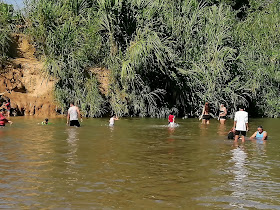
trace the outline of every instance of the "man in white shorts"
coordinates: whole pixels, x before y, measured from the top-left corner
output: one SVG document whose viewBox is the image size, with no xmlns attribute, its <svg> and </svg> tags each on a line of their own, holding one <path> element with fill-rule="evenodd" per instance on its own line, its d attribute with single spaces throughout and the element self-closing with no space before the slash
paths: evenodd
<svg viewBox="0 0 280 210">
<path fill-rule="evenodd" d="M 245 140 L 246 133 L 249 129 L 248 122 L 248 113 L 245 111 L 243 106 L 240 106 L 239 111 L 238 110 L 235 114 L 234 121 L 234 127 L 236 131 L 235 132 L 235 142 L 237 142 L 240 134 L 241 134 L 241 138 L 243 143 Z"/>
</svg>

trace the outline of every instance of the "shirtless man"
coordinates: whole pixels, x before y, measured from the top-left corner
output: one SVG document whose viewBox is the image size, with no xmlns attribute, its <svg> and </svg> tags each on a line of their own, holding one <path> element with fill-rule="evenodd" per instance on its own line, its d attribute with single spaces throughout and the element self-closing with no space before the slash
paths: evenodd
<svg viewBox="0 0 280 210">
<path fill-rule="evenodd" d="M 114 126 L 114 122 L 115 120 L 119 120 L 118 117 L 117 118 L 114 114 L 110 119 L 109 122 L 109 126 Z"/>
<path fill-rule="evenodd" d="M 67 124 L 68 124 L 71 126 L 81 127 L 80 126 L 80 124 L 78 120 L 79 116 L 82 122 L 82 118 L 78 107 L 73 104 L 75 103 L 71 102 L 70 104 L 70 108 L 68 110 L 67 120 Z M 69 119 L 70 120 L 70 124 L 69 123 Z"/>
</svg>

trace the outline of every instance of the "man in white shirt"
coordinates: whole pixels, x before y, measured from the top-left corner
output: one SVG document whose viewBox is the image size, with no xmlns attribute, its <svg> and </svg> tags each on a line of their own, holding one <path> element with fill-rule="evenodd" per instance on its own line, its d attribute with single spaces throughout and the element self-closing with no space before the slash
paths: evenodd
<svg viewBox="0 0 280 210">
<path fill-rule="evenodd" d="M 249 129 L 248 122 L 248 113 L 245 111 L 243 106 L 242 105 L 236 113 L 235 112 L 234 123 L 234 128 L 236 129 L 235 136 L 235 142 L 237 142 L 240 134 L 241 134 L 242 142 L 246 141 L 245 140 L 246 133 Z"/>
<path fill-rule="evenodd" d="M 76 105 L 75 107 L 73 102 L 70 103 L 70 108 L 68 110 L 67 120 L 67 124 L 68 124 L 71 126 L 81 127 L 80 126 L 80 122 L 79 124 L 78 117 L 80 117 L 81 118 L 81 122 L 82 120 L 80 113 L 79 109 Z M 69 123 L 69 119 L 70 120 L 70 124 Z"/>
</svg>

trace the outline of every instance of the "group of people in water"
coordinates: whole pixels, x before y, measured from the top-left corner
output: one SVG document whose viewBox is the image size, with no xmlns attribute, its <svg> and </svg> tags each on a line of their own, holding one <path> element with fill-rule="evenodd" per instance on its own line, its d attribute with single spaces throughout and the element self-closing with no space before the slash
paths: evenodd
<svg viewBox="0 0 280 210">
<path fill-rule="evenodd" d="M 243 143 L 245 140 L 246 135 L 249 130 L 248 118 L 248 114 L 245 110 L 244 106 L 239 106 L 239 111 L 236 112 L 234 116 L 234 123 L 233 128 L 229 131 L 228 135 L 228 139 L 233 139 L 236 143 L 240 137 Z M 203 108 L 202 113 L 199 119 L 202 120 L 202 124 L 209 124 L 212 117 L 215 118 L 211 113 L 210 110 L 210 106 L 208 102 L 206 102 Z M 259 140 L 266 141 L 268 137 L 268 135 L 266 131 L 265 132 L 263 128 L 260 124 L 260 126 L 258 126 L 257 130 L 250 138 L 250 140 L 255 139 Z M 220 106 L 218 118 L 221 124 L 225 124 L 225 122 L 227 118 L 227 110 L 223 103 Z M 169 115 L 168 121 L 169 123 L 168 127 L 176 127 L 179 125 L 175 123 L 175 116 L 173 115 Z"/>
<path fill-rule="evenodd" d="M 204 124 L 209 124 L 211 118 L 215 118 L 213 114 L 210 111 L 210 106 L 208 102 L 206 102 L 203 108 L 201 116 L 198 118 L 203 121 L 201 122 Z M 225 122 L 227 118 L 227 110 L 225 106 L 223 105 L 225 104 L 221 104 L 220 107 L 219 111 L 218 120 L 219 120 L 221 124 L 225 124 Z"/>
<path fill-rule="evenodd" d="M 228 139 L 233 139 L 236 143 L 240 137 L 243 143 L 246 135 L 249 130 L 248 119 L 248 114 L 243 106 L 239 106 L 239 111 L 237 111 L 234 116 L 234 123 L 233 128 L 229 131 L 228 135 Z M 80 127 L 79 118 L 82 123 L 82 116 L 78 107 L 74 105 L 74 102 L 71 102 L 68 110 L 67 117 L 67 125 L 72 126 Z M 6 123 L 12 124 L 12 121 L 8 120 L 5 116 L 9 117 L 10 103 L 4 103 L 0 108 L 0 127 L 4 127 Z M 199 119 L 202 120 L 202 124 L 209 124 L 212 116 L 211 115 L 209 103 L 207 102 L 204 106 L 201 115 Z M 263 126 L 258 126 L 257 131 L 249 139 L 258 139 L 266 142 L 268 136 L 267 132 L 263 130 Z M 225 124 L 227 117 L 227 110 L 223 103 L 220 106 L 218 118 L 221 124 Z M 173 128 L 179 126 L 179 125 L 175 123 L 175 115 L 171 114 L 168 117 L 168 126 Z M 109 120 L 109 126 L 114 126 L 115 120 L 119 120 L 117 116 L 113 115 Z M 47 117 L 42 123 L 44 125 L 50 124 Z"/>
</svg>

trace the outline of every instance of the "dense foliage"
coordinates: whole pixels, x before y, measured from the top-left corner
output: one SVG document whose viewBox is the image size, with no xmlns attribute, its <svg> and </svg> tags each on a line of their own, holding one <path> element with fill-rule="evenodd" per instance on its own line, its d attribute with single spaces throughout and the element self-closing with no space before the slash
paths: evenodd
<svg viewBox="0 0 280 210">
<path fill-rule="evenodd" d="M 17 25 L 22 25 L 23 21 L 21 14 L 17 11 L 15 11 L 13 6 L 7 4 L 0 0 L 0 70 L 5 65 L 9 58 L 13 56 L 13 48 L 12 50 L 13 44 L 13 40 L 12 35 L 13 33 L 17 33 L 19 32 L 19 28 L 17 28 Z"/>
<path fill-rule="evenodd" d="M 86 116 L 99 116 L 111 112 L 120 115 L 163 117 L 172 112 L 182 116 L 186 115 L 195 116 L 200 114 L 202 105 L 207 101 L 212 105 L 214 113 L 218 108 L 220 103 L 224 103 L 231 111 L 236 110 L 238 104 L 246 104 L 252 113 L 263 116 L 276 117 L 280 111 L 280 65 L 280 27 L 280 4 L 278 0 L 265 1 L 257 0 L 240 1 L 214 0 L 95 0 L 29 0 L 26 6 L 25 11 L 28 26 L 26 31 L 32 38 L 37 49 L 38 57 L 45 59 L 48 73 L 59 79 L 56 85 L 56 98 L 63 108 L 67 107 L 68 102 L 73 100 L 80 105 Z M 107 94 L 101 94 L 97 78 L 89 68 L 102 67 L 111 71 Z"/>
<path fill-rule="evenodd" d="M 5 4 L 4 3 L 0 1 L 0 65 L 2 66 L 8 57 L 8 53 L 11 42 L 11 33 L 10 22 L 12 18 L 13 14 L 13 10 L 12 6 Z"/>
</svg>

